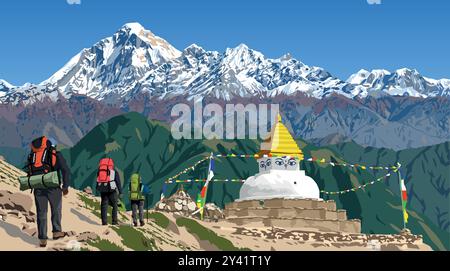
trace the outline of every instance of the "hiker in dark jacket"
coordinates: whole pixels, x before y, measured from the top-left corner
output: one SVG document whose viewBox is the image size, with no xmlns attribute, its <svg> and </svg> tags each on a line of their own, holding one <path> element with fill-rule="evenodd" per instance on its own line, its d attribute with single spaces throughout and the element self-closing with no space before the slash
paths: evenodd
<svg viewBox="0 0 450 271">
<path fill-rule="evenodd" d="M 43 136 L 32 141 L 31 146 L 31 151 L 29 159 L 29 169 L 30 175 L 38 175 L 53 171 L 57 172 L 62 185 L 61 187 L 45 188 L 38 188 L 34 189 L 34 195 L 37 212 L 38 237 L 40 241 L 40 246 L 44 248 L 47 244 L 47 220 L 48 206 L 50 202 L 53 241 L 64 237 L 68 234 L 62 231 L 61 223 L 62 213 L 62 195 L 68 195 L 70 183 L 70 171 L 64 158 L 61 153 L 56 151 L 56 144 Z M 40 162 L 45 160 L 49 163 Z M 40 158 L 42 159 L 36 159 L 36 157 Z"/>
<path fill-rule="evenodd" d="M 102 225 L 108 225 L 107 216 L 108 206 L 112 206 L 112 224 L 117 226 L 118 222 L 118 202 L 120 197 L 122 197 L 122 187 L 120 177 L 117 171 L 114 167 L 114 161 L 110 158 L 105 158 L 100 160 L 99 171 L 97 178 L 97 191 L 100 192 L 101 198 L 101 215 Z"/>
<path fill-rule="evenodd" d="M 107 216 L 108 206 L 112 206 L 112 224 L 117 226 L 118 222 L 118 202 L 120 197 L 121 199 L 122 195 L 122 191 L 120 178 L 118 174 L 117 173 L 115 180 L 117 186 L 116 190 L 115 190 L 108 192 L 102 192 L 101 195 L 101 213 L 102 225 L 107 225 Z"/>
</svg>

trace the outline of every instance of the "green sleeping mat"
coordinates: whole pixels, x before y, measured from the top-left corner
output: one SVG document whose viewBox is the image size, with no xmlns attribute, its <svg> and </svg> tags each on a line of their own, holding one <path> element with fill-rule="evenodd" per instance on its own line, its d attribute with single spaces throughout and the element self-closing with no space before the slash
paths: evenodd
<svg viewBox="0 0 450 271">
<path fill-rule="evenodd" d="M 25 176 L 19 177 L 20 189 L 22 191 L 30 189 L 51 188 L 58 187 L 60 186 L 59 177 L 58 179 L 58 174 L 55 170 L 54 172 L 50 172 L 45 174 L 32 176 L 31 177 Z"/>
</svg>

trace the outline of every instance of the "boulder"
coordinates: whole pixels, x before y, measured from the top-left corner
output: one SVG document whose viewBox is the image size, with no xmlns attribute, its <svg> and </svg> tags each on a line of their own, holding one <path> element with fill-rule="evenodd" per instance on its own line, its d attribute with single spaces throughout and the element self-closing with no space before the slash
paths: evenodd
<svg viewBox="0 0 450 271">
<path fill-rule="evenodd" d="M 193 202 L 189 202 L 187 205 L 187 207 L 190 212 L 194 212 L 197 208 L 196 204 Z"/>
<path fill-rule="evenodd" d="M 17 218 L 19 219 L 23 217 L 22 216 L 21 212 L 20 212 L 16 210 L 12 210 L 7 213 L 7 214 Z"/>
<path fill-rule="evenodd" d="M 20 193 L 13 193 L 9 191 L 3 190 L 1 191 L 0 192 L 0 207 L 4 209 L 11 210 L 16 210 L 22 212 L 26 214 L 31 213 L 31 209 L 33 205 L 33 200 L 31 196 Z"/>
<path fill-rule="evenodd" d="M 64 250 L 71 251 L 80 251 L 81 249 L 81 243 L 76 240 L 71 240 L 66 243 L 65 248 Z"/>
<path fill-rule="evenodd" d="M 410 230 L 406 228 L 405 228 L 400 231 L 400 235 L 411 235 L 411 230 Z"/>
<path fill-rule="evenodd" d="M 77 241 L 80 242 L 87 242 L 89 240 L 96 240 L 100 237 L 95 233 L 91 232 L 82 232 L 84 233 L 80 233 L 77 237 Z"/>
<path fill-rule="evenodd" d="M 93 192 L 91 187 L 89 186 L 85 187 L 83 190 L 86 194 L 93 195 Z"/>
<path fill-rule="evenodd" d="M 76 232 L 74 231 L 67 231 L 66 234 L 68 237 L 75 236 L 76 234 Z"/>
<path fill-rule="evenodd" d="M 204 215 L 203 213 L 204 220 L 209 221 L 213 221 L 217 222 L 217 221 L 225 218 L 225 216 L 222 210 L 217 206 L 213 203 L 206 203 L 204 207 Z"/>
<path fill-rule="evenodd" d="M 177 211 L 179 211 L 183 209 L 182 203 L 181 205 L 179 202 L 175 202 L 174 206 Z"/>
<path fill-rule="evenodd" d="M 30 223 L 34 223 L 36 220 L 36 216 L 34 215 L 25 215 L 25 218 L 26 222 Z"/>
<path fill-rule="evenodd" d="M 30 236 L 35 236 L 37 234 L 37 230 L 34 226 L 33 228 L 27 228 L 22 230 L 22 231 Z"/>
<path fill-rule="evenodd" d="M 0 209 L 0 219 L 3 219 L 1 220 L 6 221 L 7 213 L 4 211 Z"/>
<path fill-rule="evenodd" d="M 169 197 L 163 199 L 155 205 L 155 211 L 167 212 L 175 214 L 182 216 L 191 217 L 193 212 L 197 211 L 197 207 L 193 199 L 184 191 L 182 186 L 178 191 Z"/>
</svg>

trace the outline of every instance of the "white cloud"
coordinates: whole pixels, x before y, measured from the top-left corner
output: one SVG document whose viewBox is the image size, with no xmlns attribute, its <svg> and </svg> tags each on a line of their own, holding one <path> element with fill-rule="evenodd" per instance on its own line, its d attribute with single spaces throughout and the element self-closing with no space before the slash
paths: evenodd
<svg viewBox="0 0 450 271">
<path fill-rule="evenodd" d="M 73 4 L 80 5 L 81 4 L 81 0 L 66 0 L 69 5 L 75 5 Z"/>
<path fill-rule="evenodd" d="M 367 3 L 371 5 L 377 4 L 375 5 L 377 5 L 381 4 L 381 0 L 367 0 Z"/>
</svg>

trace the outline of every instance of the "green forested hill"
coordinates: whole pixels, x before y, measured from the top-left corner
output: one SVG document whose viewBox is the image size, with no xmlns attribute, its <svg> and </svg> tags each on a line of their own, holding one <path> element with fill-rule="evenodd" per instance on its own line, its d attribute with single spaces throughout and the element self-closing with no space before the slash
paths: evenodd
<svg viewBox="0 0 450 271">
<path fill-rule="evenodd" d="M 149 202 L 151 206 L 159 200 L 163 182 L 169 177 L 190 166 L 210 153 L 231 153 L 245 154 L 258 152 L 259 143 L 251 140 L 175 140 L 171 137 L 169 127 L 158 122 L 150 121 L 138 113 L 128 113 L 111 119 L 97 126 L 72 148 L 62 151 L 71 166 L 73 180 L 76 188 L 81 189 L 87 186 L 95 187 L 98 160 L 106 155 L 114 159 L 119 173 L 124 181 L 125 195 L 127 195 L 128 179 L 132 173 L 138 172 L 142 175 L 144 182 L 150 185 L 152 194 Z M 337 196 L 323 197 L 336 200 L 339 207 L 347 210 L 350 218 L 358 218 L 362 220 L 362 231 L 368 233 L 395 233 L 401 229 L 402 221 L 400 200 L 393 187 L 397 179 L 392 176 L 386 183 L 379 183 L 357 192 Z M 386 173 L 350 169 L 303 161 L 301 166 L 306 170 L 308 175 L 314 178 L 322 190 L 331 191 L 351 188 L 359 183 L 365 183 Z M 410 211 L 410 222 L 408 226 L 414 233 L 424 235 L 425 241 L 435 249 L 449 250 L 448 232 L 440 228 L 418 209 L 412 207 Z M 256 173 L 258 169 L 254 159 L 244 158 L 217 158 L 215 174 L 215 178 L 245 178 Z M 220 206 L 232 201 L 239 196 L 240 183 L 224 182 L 211 183 L 208 192 L 207 202 L 213 202 Z M 299 144 L 305 152 L 305 156 L 314 156 L 338 161 L 356 159 L 357 155 L 350 153 L 349 159 L 336 149 L 332 148 L 318 148 L 299 140 Z M 206 177 L 207 163 L 199 165 L 193 172 L 180 176 L 181 179 Z M 201 188 L 201 183 L 188 183 L 183 186 L 194 198 Z M 168 184 L 166 196 L 174 192 L 180 184 Z M 393 161 L 375 161 L 384 164 L 393 164 Z M 363 157 L 365 150 L 363 149 L 360 156 Z"/>
<path fill-rule="evenodd" d="M 335 145 L 328 147 L 352 163 L 384 164 L 391 164 L 398 160 L 402 165 L 401 173 L 405 181 L 409 196 L 408 207 L 412 208 L 424 214 L 434 222 L 438 226 L 450 235 L 450 200 L 449 196 L 450 190 L 450 142 L 443 143 L 437 145 L 413 149 L 409 149 L 396 152 L 388 149 L 369 148 L 365 148 L 353 142 L 349 142 L 343 144 Z M 387 184 L 391 191 L 398 196 L 400 192 L 399 191 L 398 183 L 390 180 Z"/>
<path fill-rule="evenodd" d="M 18 168 L 22 168 L 26 163 L 27 156 L 29 153 L 29 149 L 28 151 L 24 149 L 20 148 L 10 147 L 0 147 L 0 155 L 4 157 L 9 163 L 18 167 Z"/>
</svg>

